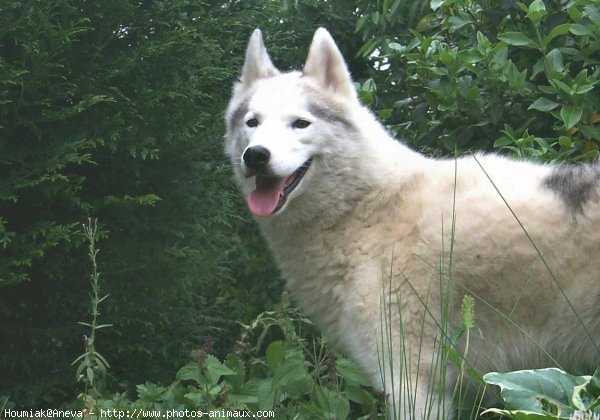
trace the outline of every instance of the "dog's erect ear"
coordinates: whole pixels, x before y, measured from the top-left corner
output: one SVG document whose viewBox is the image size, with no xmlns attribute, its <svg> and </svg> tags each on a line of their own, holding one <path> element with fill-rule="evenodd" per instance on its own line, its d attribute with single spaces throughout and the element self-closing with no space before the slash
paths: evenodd
<svg viewBox="0 0 600 420">
<path fill-rule="evenodd" d="M 308 57 L 303 69 L 303 76 L 314 79 L 322 87 L 349 98 L 356 98 L 356 93 L 348 70 L 343 57 L 333 39 L 327 30 L 323 28 L 319 28 L 315 33 L 309 49 Z"/>
<path fill-rule="evenodd" d="M 242 71 L 241 82 L 244 87 L 247 87 L 257 80 L 263 78 L 271 77 L 280 73 L 270 60 L 264 44 L 261 31 L 256 28 L 250 38 L 246 52 L 245 62 Z"/>
</svg>

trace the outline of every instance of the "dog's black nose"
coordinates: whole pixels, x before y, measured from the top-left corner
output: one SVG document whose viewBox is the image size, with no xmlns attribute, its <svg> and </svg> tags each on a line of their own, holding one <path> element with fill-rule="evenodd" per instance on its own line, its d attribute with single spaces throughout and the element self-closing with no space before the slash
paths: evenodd
<svg viewBox="0 0 600 420">
<path fill-rule="evenodd" d="M 247 149 L 243 156 L 244 163 L 251 169 L 255 170 L 259 170 L 263 168 L 269 161 L 271 155 L 268 149 L 264 147 L 260 146 L 255 146 Z"/>
</svg>

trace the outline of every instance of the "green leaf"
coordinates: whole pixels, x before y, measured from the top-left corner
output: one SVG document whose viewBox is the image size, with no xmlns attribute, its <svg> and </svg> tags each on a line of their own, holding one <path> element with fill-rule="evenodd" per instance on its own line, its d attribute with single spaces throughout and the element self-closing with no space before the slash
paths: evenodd
<svg viewBox="0 0 600 420">
<path fill-rule="evenodd" d="M 541 414 L 550 413 L 567 417 L 575 411 L 571 406 L 571 397 L 575 387 L 586 382 L 586 378 L 571 375 L 555 368 L 527 370 L 505 373 L 492 372 L 484 375 L 484 379 L 488 384 L 500 386 L 501 390 L 501 396 L 505 403 L 507 410 L 522 410 L 528 412 Z"/>
<path fill-rule="evenodd" d="M 546 62 L 549 71 L 552 71 L 560 73 L 564 70 L 563 58 L 562 54 L 557 47 L 546 54 Z"/>
<path fill-rule="evenodd" d="M 246 377 L 246 371 L 244 363 L 239 358 L 232 354 L 229 354 L 225 362 L 226 366 L 236 373 L 228 377 L 228 382 L 232 387 L 234 392 L 240 392 L 244 384 Z"/>
<path fill-rule="evenodd" d="M 283 361 L 277 368 L 273 380 L 273 385 L 274 389 L 283 388 L 296 395 L 301 395 L 309 391 L 314 384 L 314 382 L 308 372 L 303 358 L 299 357 L 295 357 Z"/>
<path fill-rule="evenodd" d="M 266 350 L 266 362 L 270 372 L 273 374 L 280 363 L 284 360 L 284 356 L 283 341 L 277 340 L 269 344 Z"/>
<path fill-rule="evenodd" d="M 275 405 L 276 392 L 273 388 L 273 381 L 270 377 L 266 379 L 260 379 L 257 384 L 256 390 L 256 394 L 258 398 L 258 403 L 259 409 L 264 410 L 271 410 Z"/>
<path fill-rule="evenodd" d="M 176 375 L 176 379 L 183 381 L 190 380 L 200 384 L 206 382 L 197 363 L 192 362 L 187 364 L 180 368 Z"/>
<path fill-rule="evenodd" d="M 581 14 L 576 6 L 572 3 L 568 8 L 567 6 L 567 13 L 571 19 L 572 20 L 575 22 L 577 22 L 580 20 L 581 16 Z"/>
<path fill-rule="evenodd" d="M 406 51 L 407 51 L 407 47 L 402 45 L 402 44 L 395 42 L 389 42 L 391 43 L 387 44 L 390 49 L 398 53 L 402 53 Z"/>
<path fill-rule="evenodd" d="M 581 107 L 575 107 L 567 105 L 563 105 L 563 106 L 560 112 L 560 116 L 565 126 L 566 131 L 571 128 L 577 124 L 580 120 L 582 116 L 583 110 Z"/>
<path fill-rule="evenodd" d="M 385 109 L 383 109 L 377 110 L 377 114 L 380 119 L 385 121 L 386 120 L 392 115 L 393 109 L 387 108 Z"/>
<path fill-rule="evenodd" d="M 318 407 L 322 409 L 326 414 L 325 418 L 330 418 L 342 420 L 347 418 L 350 412 L 350 408 L 348 400 L 344 398 L 338 393 L 319 385 L 316 385 L 313 391 L 313 396 Z"/>
<path fill-rule="evenodd" d="M 582 125 L 581 127 L 583 135 L 588 138 L 592 138 L 598 141 L 600 141 L 600 127 L 597 128 L 589 125 Z"/>
<path fill-rule="evenodd" d="M 542 0 L 534 0 L 530 5 L 528 11 L 527 16 L 533 24 L 538 24 L 541 20 L 546 14 L 546 9 L 544 4 Z"/>
<path fill-rule="evenodd" d="M 514 143 L 512 139 L 506 136 L 502 136 L 495 141 L 493 146 L 496 148 L 502 147 L 510 145 Z"/>
<path fill-rule="evenodd" d="M 209 380 L 209 383 L 214 385 L 217 384 L 221 376 L 235 375 L 235 372 L 223 364 L 214 356 L 208 355 L 205 360 L 205 365 L 206 375 Z"/>
<path fill-rule="evenodd" d="M 370 381 L 359 367 L 348 359 L 343 357 L 338 357 L 336 364 L 336 369 L 339 375 L 346 381 L 353 384 L 358 385 L 370 385 Z"/>
<path fill-rule="evenodd" d="M 581 36 L 589 35 L 593 33 L 590 29 L 583 25 L 577 24 L 572 24 L 570 28 L 570 32 L 574 35 Z"/>
<path fill-rule="evenodd" d="M 498 35 L 498 39 L 510 45 L 519 46 L 524 46 L 532 48 L 538 48 L 539 46 L 532 40 L 521 32 L 507 32 Z"/>
<path fill-rule="evenodd" d="M 548 36 L 543 40 L 543 46 L 545 47 L 555 38 L 561 35 L 568 33 L 572 25 L 573 24 L 567 23 L 559 25 L 558 25 L 552 29 L 552 30 Z"/>
<path fill-rule="evenodd" d="M 578 94 L 582 94 L 590 91 L 594 89 L 595 86 L 593 85 L 588 84 L 584 85 L 578 86 L 577 85 L 575 93 Z"/>
<path fill-rule="evenodd" d="M 372 404 L 374 400 L 374 397 L 362 387 L 355 385 L 347 384 L 344 388 L 344 392 L 345 392 L 349 400 L 360 404 L 367 405 Z"/>
<path fill-rule="evenodd" d="M 589 377 L 589 380 L 583 384 L 575 387 L 573 397 L 573 403 L 578 410 L 585 411 L 592 410 L 600 406 L 600 366 L 596 371 L 593 376 Z"/>
<path fill-rule="evenodd" d="M 575 93 L 575 89 L 563 82 L 557 79 L 549 79 L 550 83 L 559 89 L 571 96 Z"/>
<path fill-rule="evenodd" d="M 531 104 L 528 108 L 528 110 L 532 109 L 537 110 L 543 112 L 548 112 L 554 109 L 560 105 L 559 103 L 550 100 L 544 97 L 539 97 L 538 99 Z"/>
<path fill-rule="evenodd" d="M 600 26 L 600 10 L 597 5 L 591 4 L 587 4 L 584 9 L 586 12 L 589 18 L 596 26 Z"/>
<path fill-rule="evenodd" d="M 562 149 L 570 149 L 572 145 L 572 141 L 570 137 L 566 136 L 560 136 L 559 139 L 559 144 Z"/>
</svg>

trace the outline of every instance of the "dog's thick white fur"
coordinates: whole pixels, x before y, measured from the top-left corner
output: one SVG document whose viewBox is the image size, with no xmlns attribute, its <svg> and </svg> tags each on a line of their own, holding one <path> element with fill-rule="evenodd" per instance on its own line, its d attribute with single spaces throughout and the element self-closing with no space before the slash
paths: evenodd
<svg viewBox="0 0 600 420">
<path fill-rule="evenodd" d="M 398 419 L 451 417 L 451 395 L 456 379 L 456 369 L 447 368 L 445 385 L 435 378 L 440 343 L 453 335 L 460 322 L 460 302 L 467 293 L 475 298 L 475 320 L 481 334 L 471 333 L 467 363 L 483 372 L 558 365 L 571 371 L 591 370 L 600 362 L 600 220 L 599 165 L 551 166 L 487 155 L 439 160 L 420 155 L 394 140 L 357 98 L 346 64 L 330 34 L 323 28 L 315 33 L 303 71 L 280 73 L 269 60 L 259 29 L 250 38 L 240 82 L 236 83 L 227 114 L 226 151 L 232 161 L 236 179 L 278 263 L 293 298 L 334 344 L 358 363 L 379 389 L 386 391 Z M 448 330 L 442 327 L 447 318 Z"/>
</svg>

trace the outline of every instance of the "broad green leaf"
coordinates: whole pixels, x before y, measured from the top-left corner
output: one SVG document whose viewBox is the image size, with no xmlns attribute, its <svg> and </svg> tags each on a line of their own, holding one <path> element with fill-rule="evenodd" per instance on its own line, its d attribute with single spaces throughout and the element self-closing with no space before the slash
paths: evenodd
<svg viewBox="0 0 600 420">
<path fill-rule="evenodd" d="M 236 373 L 223 364 L 214 356 L 208 355 L 205 361 L 205 369 L 206 375 L 209 380 L 210 384 L 216 385 L 221 377 L 221 376 L 234 375 Z"/>
<path fill-rule="evenodd" d="M 492 372 L 484 375 L 484 379 L 488 384 L 500 386 L 501 390 L 501 395 L 507 410 L 522 410 L 528 412 L 542 414 L 550 412 L 556 415 L 568 418 L 574 410 L 571 406 L 571 398 L 575 387 L 586 382 L 585 377 L 574 376 L 555 368 L 527 370 L 505 373 Z"/>
<path fill-rule="evenodd" d="M 580 120 L 582 116 L 583 110 L 581 107 L 576 107 L 567 105 L 563 105 L 563 106 L 560 112 L 560 116 L 562 120 L 565 125 L 565 129 L 567 130 L 571 128 L 577 124 Z"/>
<path fill-rule="evenodd" d="M 187 364 L 180 368 L 176 375 L 176 379 L 183 381 L 186 380 L 191 380 L 197 383 L 204 383 L 205 381 L 198 364 L 193 362 Z"/>
<path fill-rule="evenodd" d="M 548 415 L 544 414 L 535 413 L 527 411 L 519 410 L 505 410 L 494 408 L 486 410 L 481 414 L 494 413 L 509 418 L 513 420 L 548 420 L 550 419 Z"/>
<path fill-rule="evenodd" d="M 596 86 L 587 84 L 585 85 L 577 86 L 576 89 L 576 93 L 578 94 L 582 94 L 590 91 L 594 89 L 594 87 Z"/>
<path fill-rule="evenodd" d="M 581 385 L 576 386 L 573 395 L 573 403 L 578 410 L 585 411 L 592 410 L 600 407 L 600 368 L 598 368 L 592 377 L 591 376 L 587 382 Z"/>
<path fill-rule="evenodd" d="M 196 406 L 202 406 L 206 404 L 207 403 L 206 398 L 207 400 L 205 392 L 193 391 L 188 393 L 184 394 L 184 397 L 194 404 Z"/>
<path fill-rule="evenodd" d="M 589 35 L 592 33 L 590 29 L 583 25 L 577 24 L 572 24 L 570 30 L 570 31 L 573 35 L 582 36 Z"/>
<path fill-rule="evenodd" d="M 283 341 L 277 340 L 270 343 L 266 350 L 266 360 L 269 371 L 273 374 L 280 363 L 284 360 L 284 356 Z"/>
<path fill-rule="evenodd" d="M 580 20 L 581 16 L 581 14 L 577 7 L 576 8 L 575 4 L 571 4 L 570 7 L 567 7 L 567 13 L 571 19 L 572 20 L 575 22 L 577 22 Z"/>
<path fill-rule="evenodd" d="M 556 102 L 550 100 L 544 97 L 539 97 L 538 99 L 531 104 L 528 108 L 528 110 L 532 109 L 537 110 L 543 112 L 547 112 L 552 110 L 559 106 L 560 104 Z"/>
<path fill-rule="evenodd" d="M 524 46 L 532 48 L 538 48 L 538 45 L 532 40 L 521 32 L 505 32 L 505 33 L 498 35 L 498 39 L 510 45 L 519 46 Z"/>
<path fill-rule="evenodd" d="M 593 4 L 588 4 L 584 8 L 589 18 L 595 25 L 600 26 L 600 10 L 598 6 Z"/>
<path fill-rule="evenodd" d="M 546 11 L 546 8 L 544 3 L 543 0 L 534 0 L 530 5 L 528 9 L 529 12 L 539 12 Z"/>
<path fill-rule="evenodd" d="M 407 47 L 395 42 L 390 42 L 388 45 L 388 47 L 392 50 L 396 52 L 403 52 L 407 51 Z"/>
<path fill-rule="evenodd" d="M 598 128 L 588 125 L 582 125 L 581 129 L 584 136 L 600 141 L 600 128 Z"/>
<path fill-rule="evenodd" d="M 513 144 L 515 142 L 510 137 L 506 136 L 503 136 L 499 138 L 494 142 L 494 147 L 502 147 Z"/>
<path fill-rule="evenodd" d="M 546 54 L 546 62 L 549 71 L 552 71 L 560 73 L 564 70 L 563 58 L 562 54 L 557 47 Z"/>
<path fill-rule="evenodd" d="M 256 394 L 258 398 L 258 403 L 259 409 L 264 410 L 271 410 L 275 406 L 275 402 L 277 390 L 273 390 L 273 380 L 270 378 L 266 379 L 259 379 L 256 389 Z"/>
<path fill-rule="evenodd" d="M 234 392 L 240 392 L 244 384 L 246 377 L 246 369 L 244 364 L 239 358 L 232 354 L 229 354 L 225 362 L 226 366 L 232 370 L 235 374 L 228 377 L 227 381 L 232 387 Z"/>
<path fill-rule="evenodd" d="M 370 385 L 370 381 L 365 375 L 359 367 L 348 359 L 341 357 L 339 357 L 336 362 L 336 369 L 338 373 L 344 380 L 357 385 Z"/>
<path fill-rule="evenodd" d="M 556 87 L 569 95 L 574 95 L 575 91 L 572 87 L 561 81 L 557 79 L 549 79 L 550 83 Z"/>
<path fill-rule="evenodd" d="M 295 357 L 293 358 L 284 360 L 283 362 L 279 364 L 274 374 L 273 383 L 274 389 L 283 388 L 296 394 L 299 395 L 309 391 L 314 382 L 308 372 L 303 358 L 299 357 Z"/>
<path fill-rule="evenodd" d="M 552 40 L 558 36 L 568 33 L 572 25 L 573 24 L 567 23 L 559 25 L 558 25 L 552 29 L 552 30 L 549 35 L 545 38 L 544 37 L 543 44 L 545 48 Z"/>
<path fill-rule="evenodd" d="M 542 0 L 534 0 L 530 5 L 528 11 L 527 16 L 533 24 L 538 24 L 541 20 L 546 14 L 546 9 L 544 4 Z"/>
<path fill-rule="evenodd" d="M 350 408 L 348 400 L 339 393 L 322 386 L 316 385 L 313 391 L 314 398 L 318 406 L 327 414 L 325 418 L 332 418 L 341 420 L 347 418 L 350 412 Z"/>
<path fill-rule="evenodd" d="M 570 137 L 566 136 L 560 136 L 559 139 L 559 144 L 562 149 L 569 149 L 572 145 L 572 141 Z"/>
</svg>

